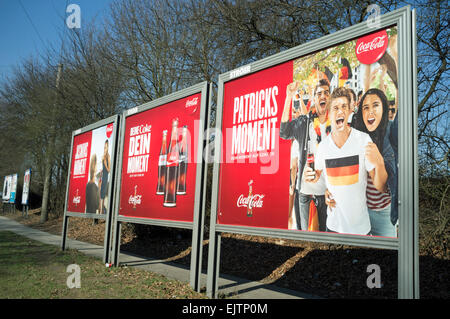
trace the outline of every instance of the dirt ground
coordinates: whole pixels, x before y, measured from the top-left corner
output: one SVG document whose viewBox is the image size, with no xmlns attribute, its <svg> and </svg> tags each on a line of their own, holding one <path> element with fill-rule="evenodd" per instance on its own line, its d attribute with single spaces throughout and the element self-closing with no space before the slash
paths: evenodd
<svg viewBox="0 0 450 319">
<path fill-rule="evenodd" d="M 396 251 L 379 249 L 361 248 L 351 246 L 305 242 L 262 237 L 231 234 L 223 234 L 222 239 L 220 273 L 263 282 L 326 298 L 397 298 L 398 258 Z M 143 238 L 137 238 L 132 225 L 126 223 L 122 229 L 121 250 L 152 258 L 163 259 L 186 265 L 190 264 L 191 231 L 152 226 L 145 226 L 150 235 Z M 419 270 L 420 274 L 420 298 L 425 299 L 450 299 L 450 283 L 449 276 L 450 262 L 448 247 L 430 249 L 420 244 Z M 90 219 L 70 217 L 69 221 L 68 238 L 103 245 L 105 222 L 101 220 L 96 224 Z M 40 230 L 60 235 L 62 228 L 62 217 L 52 218 L 43 224 L 39 223 L 39 210 L 30 210 L 28 218 L 22 218 L 20 212 L 3 215 L 21 223 Z M 366 268 L 372 264 L 380 265 L 381 276 L 381 288 L 368 288 L 367 281 L 371 273 Z M 203 241 L 203 260 L 202 265 L 205 272 L 207 266 L 208 238 Z M 205 231 L 206 238 L 209 233 Z"/>
</svg>

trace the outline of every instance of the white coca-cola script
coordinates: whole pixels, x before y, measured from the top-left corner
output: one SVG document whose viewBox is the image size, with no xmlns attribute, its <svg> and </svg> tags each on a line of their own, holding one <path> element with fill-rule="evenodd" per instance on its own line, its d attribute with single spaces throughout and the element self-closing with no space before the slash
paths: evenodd
<svg viewBox="0 0 450 319">
<path fill-rule="evenodd" d="M 366 42 L 368 43 L 361 42 L 358 46 L 356 51 L 358 55 L 359 54 L 363 52 L 366 52 L 378 49 L 383 47 L 384 45 L 386 36 L 384 35 L 382 36 L 376 37 L 370 42 Z"/>
<path fill-rule="evenodd" d="M 196 97 L 191 100 L 187 100 L 186 105 L 186 107 L 194 106 L 197 105 L 198 99 L 198 97 Z"/>
<path fill-rule="evenodd" d="M 130 195 L 128 202 L 128 203 L 132 205 L 136 205 L 141 204 L 141 199 L 142 195 L 134 195 L 136 196 Z"/>
<path fill-rule="evenodd" d="M 262 199 L 266 196 L 261 194 L 256 194 L 245 197 L 241 194 L 238 199 L 237 202 L 237 207 L 247 207 L 250 209 L 255 207 L 260 208 L 263 206 L 263 201 Z"/>
</svg>

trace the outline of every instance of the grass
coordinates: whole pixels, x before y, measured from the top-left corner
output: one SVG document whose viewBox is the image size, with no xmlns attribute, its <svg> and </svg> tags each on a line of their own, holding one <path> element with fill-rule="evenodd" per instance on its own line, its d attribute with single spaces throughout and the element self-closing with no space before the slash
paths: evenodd
<svg viewBox="0 0 450 319">
<path fill-rule="evenodd" d="M 147 271 L 127 267 L 113 268 L 106 268 L 102 261 L 73 250 L 62 251 L 57 247 L 40 243 L 7 231 L 1 231 L 0 236 L 0 298 L 49 299 L 108 299 L 112 298 L 123 299 L 133 299 L 162 298 L 191 299 L 206 298 L 204 294 L 197 293 L 190 288 L 189 284 L 168 279 L 164 276 Z M 69 264 L 77 264 L 80 268 L 80 277 L 81 287 L 70 289 L 67 285 L 67 279 L 74 273 L 66 271 Z"/>
</svg>

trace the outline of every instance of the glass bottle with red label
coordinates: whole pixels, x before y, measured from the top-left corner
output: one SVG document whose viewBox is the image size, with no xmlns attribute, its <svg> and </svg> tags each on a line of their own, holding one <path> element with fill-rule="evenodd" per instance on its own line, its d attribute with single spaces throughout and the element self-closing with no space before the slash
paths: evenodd
<svg viewBox="0 0 450 319">
<path fill-rule="evenodd" d="M 159 158 L 158 169 L 158 178 L 157 189 L 156 194 L 161 195 L 165 194 L 164 193 L 165 183 L 166 174 L 167 154 L 167 130 L 164 130 L 163 133 L 162 141 L 162 145 Z"/>
<path fill-rule="evenodd" d="M 163 206 L 168 207 L 176 207 L 176 194 L 178 186 L 179 155 L 179 148 L 177 138 L 178 123 L 178 119 L 173 119 L 172 126 L 171 139 L 167 156 L 166 170 L 166 174 L 164 192 L 164 201 Z"/>
<path fill-rule="evenodd" d="M 247 217 L 252 217 L 253 214 L 252 209 L 252 188 L 253 180 L 250 180 L 249 184 L 248 182 L 249 188 L 249 192 L 247 206 Z"/>
<path fill-rule="evenodd" d="M 314 154 L 312 150 L 312 143 L 314 143 L 310 140 L 309 139 L 307 146 L 307 164 L 314 172 Z"/>
<path fill-rule="evenodd" d="M 187 132 L 187 126 L 186 124 L 183 128 L 181 144 L 180 148 L 179 167 L 178 183 L 177 192 L 178 195 L 182 195 L 186 194 L 186 183 L 187 175 L 188 155 Z"/>
</svg>

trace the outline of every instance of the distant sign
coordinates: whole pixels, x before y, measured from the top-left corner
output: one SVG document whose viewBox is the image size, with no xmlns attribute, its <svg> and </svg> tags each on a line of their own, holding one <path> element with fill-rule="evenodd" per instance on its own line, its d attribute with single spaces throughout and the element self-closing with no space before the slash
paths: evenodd
<svg viewBox="0 0 450 319">
<path fill-rule="evenodd" d="M 11 181 L 11 175 L 9 175 L 4 177 L 4 184 L 3 188 L 2 197 L 3 202 L 8 202 L 10 197 Z"/>
<path fill-rule="evenodd" d="M 18 175 L 17 174 L 13 174 L 12 176 L 11 174 L 11 182 L 9 202 L 10 203 L 14 204 L 15 203 L 16 195 L 17 183 L 17 179 Z"/>
<path fill-rule="evenodd" d="M 27 169 L 25 172 L 24 177 L 23 189 L 22 194 L 22 202 L 21 200 L 22 205 L 28 205 L 29 197 L 29 190 L 31 175 L 31 169 Z"/>
</svg>

